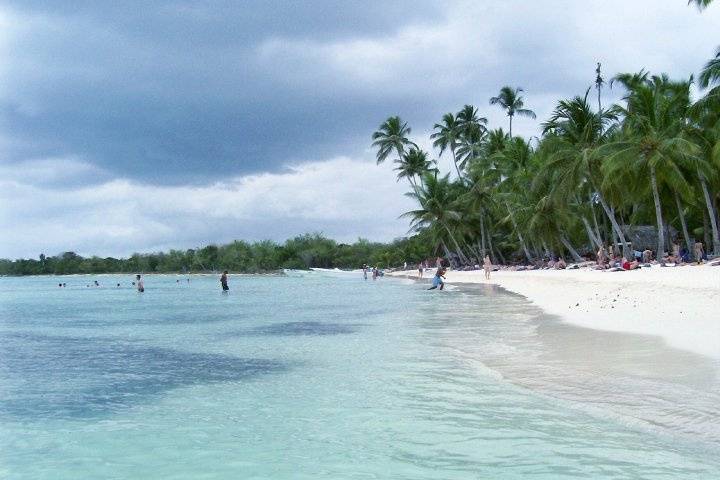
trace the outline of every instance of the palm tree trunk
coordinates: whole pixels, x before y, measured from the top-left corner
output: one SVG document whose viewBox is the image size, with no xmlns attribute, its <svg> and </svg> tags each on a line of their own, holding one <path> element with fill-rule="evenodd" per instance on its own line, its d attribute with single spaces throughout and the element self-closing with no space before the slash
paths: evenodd
<svg viewBox="0 0 720 480">
<path fill-rule="evenodd" d="M 701 185 L 706 206 L 710 219 L 713 247 L 713 253 L 720 254 L 720 235 L 718 232 L 718 227 L 715 210 L 712 202 L 704 175 L 698 170 Z"/>
<path fill-rule="evenodd" d="M 481 245 L 481 252 L 482 256 L 481 261 L 485 258 L 486 252 L 486 237 L 484 223 L 484 215 L 481 211 L 480 215 Z"/>
<path fill-rule="evenodd" d="M 662 213 L 655 169 L 652 165 L 650 168 L 650 175 L 653 197 L 655 206 L 655 210 L 658 234 L 658 248 L 656 258 L 661 259 L 665 248 L 665 240 Z"/>
<path fill-rule="evenodd" d="M 463 179 L 463 178 L 459 170 L 456 157 L 455 150 L 454 148 L 451 148 L 451 152 L 453 160 L 454 166 L 455 166 L 458 177 L 458 178 L 461 182 Z"/>
<path fill-rule="evenodd" d="M 513 116 L 511 115 L 509 115 L 509 135 L 512 140 L 512 126 Z"/>
<path fill-rule="evenodd" d="M 603 196 L 598 192 L 598 197 L 602 207 L 611 223 L 613 230 L 620 240 L 623 247 L 623 254 L 625 255 L 627 252 L 627 242 L 623 232 L 618 223 L 616 219 L 614 214 L 606 202 Z"/>
<path fill-rule="evenodd" d="M 456 249 L 461 262 L 466 264 L 468 263 L 467 258 L 464 254 L 460 246 L 450 230 L 447 225 L 444 225 L 444 226 L 450 237 Z"/>
<path fill-rule="evenodd" d="M 522 234 L 518 228 L 512 211 L 508 202 L 506 201 L 505 203 L 512 223 L 515 230 L 517 234 L 521 247 L 523 250 L 528 261 L 528 262 L 532 263 L 533 259 L 524 241 Z"/>
<path fill-rule="evenodd" d="M 572 246 L 568 240 L 566 239 L 564 235 L 560 235 L 560 240 L 563 245 L 569 251 L 575 262 L 581 262 L 582 258 L 578 253 Z"/>
<path fill-rule="evenodd" d="M 587 235 L 590 241 L 590 245 L 592 249 L 600 248 L 602 242 L 595 235 L 590 225 L 588 220 L 583 216 L 580 217 L 586 230 Z"/>
<path fill-rule="evenodd" d="M 494 252 L 493 254 L 494 250 L 492 243 L 492 234 L 489 232 L 487 232 L 487 237 L 489 249 L 489 254 L 491 258 L 491 262 L 495 263 L 495 261 L 499 259 L 501 260 L 503 264 L 507 263 L 505 259 L 499 250 L 497 250 L 497 256 L 495 256 Z"/>
</svg>

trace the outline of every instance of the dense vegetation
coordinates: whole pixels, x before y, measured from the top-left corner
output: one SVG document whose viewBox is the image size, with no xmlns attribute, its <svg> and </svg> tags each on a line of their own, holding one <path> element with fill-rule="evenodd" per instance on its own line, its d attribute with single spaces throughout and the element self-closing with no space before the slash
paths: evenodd
<svg viewBox="0 0 720 480">
<path fill-rule="evenodd" d="M 474 264 L 488 253 L 494 262 L 519 261 L 533 262 L 542 257 L 563 256 L 579 261 L 581 254 L 594 252 L 602 245 L 615 245 L 628 255 L 640 245 L 629 243 L 629 232 L 640 226 L 652 225 L 652 249 L 659 253 L 672 251 L 673 240 L 690 251 L 696 240 L 704 242 L 706 250 L 720 254 L 718 206 L 720 202 L 720 51 L 704 66 L 696 83 L 692 76 L 677 80 L 643 71 L 615 75 L 609 85 L 624 92 L 621 103 L 604 107 L 601 95 L 606 84 L 598 64 L 595 81 L 584 94 L 558 101 L 550 117 L 542 123 L 542 137 L 530 140 L 511 135 L 514 116 L 536 117 L 525 105 L 522 88 L 503 87 L 488 105 L 502 107 L 508 117 L 508 133 L 501 128 L 491 129 L 474 105 L 466 105 L 457 113 L 446 113 L 430 137 L 439 155 L 449 154 L 454 166 L 451 172 L 442 175 L 434 161 L 410 139 L 410 127 L 397 116 L 389 117 L 372 136 L 378 163 L 392 158 L 397 165 L 398 179 L 406 179 L 418 208 L 405 214 L 413 227 L 459 264 Z M 694 83 L 702 95 L 693 100 L 691 87 Z M 710 2 L 696 2 L 700 7 Z"/>
<path fill-rule="evenodd" d="M 374 243 L 361 239 L 352 244 L 340 244 L 319 234 L 308 234 L 288 240 L 282 244 L 266 241 L 252 243 L 237 241 L 221 246 L 211 245 L 195 250 L 172 250 L 166 253 L 136 254 L 124 259 L 91 257 L 84 258 L 72 252 L 50 257 L 41 254 L 38 259 L 0 260 L 0 275 L 19 275 L 97 273 L 134 273 L 209 272 L 223 270 L 252 273 L 267 272 L 285 268 L 304 269 L 311 267 L 328 268 L 359 268 L 365 263 L 382 267 L 402 265 L 405 261 L 415 263 L 430 256 L 429 243 L 422 235 L 406 239 L 400 239 L 388 244 Z"/>
</svg>

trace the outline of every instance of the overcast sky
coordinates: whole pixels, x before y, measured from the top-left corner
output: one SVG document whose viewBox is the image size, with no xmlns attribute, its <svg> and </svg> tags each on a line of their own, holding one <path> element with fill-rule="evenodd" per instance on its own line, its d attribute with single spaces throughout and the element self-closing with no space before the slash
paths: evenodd
<svg viewBox="0 0 720 480">
<path fill-rule="evenodd" d="M 720 3 L 700 12 L 682 0 L 662 0 L 402 2 L 366 1 L 146 2 L 88 1 L 0 1 L 0 257 L 32 257 L 72 250 L 82 254 L 117 255 L 222 243 L 235 239 L 283 239 L 306 232 L 320 232 L 344 242 L 362 237 L 383 241 L 407 234 L 407 221 L 397 217 L 411 206 L 390 165 L 376 167 L 369 136 L 384 119 L 397 113 L 412 126 L 416 142 L 429 147 L 427 135 L 442 115 L 472 102 L 495 126 L 507 126 L 506 116 L 487 102 L 505 84 L 525 88 L 526 106 L 537 112 L 538 120 L 516 119 L 514 132 L 526 136 L 538 135 L 538 126 L 558 99 L 583 93 L 593 82 L 595 62 L 602 62 L 605 76 L 643 68 L 681 78 L 698 72 L 720 43 Z M 610 91 L 607 101 L 621 93 Z"/>
</svg>

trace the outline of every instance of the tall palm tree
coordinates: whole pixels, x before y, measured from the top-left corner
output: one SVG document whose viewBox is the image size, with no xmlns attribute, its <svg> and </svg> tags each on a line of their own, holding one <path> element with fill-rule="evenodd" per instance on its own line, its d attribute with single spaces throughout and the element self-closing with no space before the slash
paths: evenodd
<svg viewBox="0 0 720 480">
<path fill-rule="evenodd" d="M 515 115 L 528 117 L 534 119 L 536 118 L 535 113 L 531 110 L 523 108 L 524 106 L 524 102 L 523 98 L 520 94 L 524 90 L 521 88 L 513 88 L 509 86 L 505 86 L 501 88 L 498 96 L 492 97 L 490 99 L 490 105 L 498 105 L 505 110 L 509 118 L 509 133 L 512 138 L 512 122 Z"/>
<path fill-rule="evenodd" d="M 395 170 L 399 172 L 397 177 L 398 181 L 403 178 L 407 178 L 413 188 L 417 187 L 416 177 L 421 179 L 428 173 L 434 170 L 435 161 L 428 159 L 428 154 L 422 150 L 413 146 L 403 156 Z"/>
<path fill-rule="evenodd" d="M 462 131 L 461 127 L 456 118 L 452 113 L 446 113 L 442 118 L 442 123 L 436 123 L 433 128 L 436 130 L 430 137 L 433 141 L 433 146 L 439 149 L 440 157 L 446 150 L 450 150 L 458 178 L 462 178 L 458 167 L 456 155 L 456 150 L 460 136 Z"/>
<path fill-rule="evenodd" d="M 399 161 L 402 157 L 406 147 L 414 145 L 408 138 L 411 132 L 411 130 L 407 123 L 403 122 L 399 116 L 392 116 L 380 125 L 378 130 L 372 134 L 372 146 L 378 149 L 376 156 L 378 165 L 383 162 L 394 152 L 397 156 L 396 161 Z"/>
<path fill-rule="evenodd" d="M 629 90 L 624 98 L 627 106 L 618 108 L 624 118 L 622 130 L 618 139 L 609 144 L 611 153 L 605 165 L 607 183 L 624 182 L 641 172 L 647 175 L 652 192 L 658 233 L 658 259 L 665 248 L 665 231 L 660 194 L 660 187 L 663 182 L 674 190 L 687 187 L 687 182 L 681 171 L 697 157 L 698 147 L 686 138 L 686 120 L 690 103 L 690 81 L 672 82 L 665 75 L 649 78 L 642 82 L 624 82 L 623 77 L 618 80 Z"/>
</svg>

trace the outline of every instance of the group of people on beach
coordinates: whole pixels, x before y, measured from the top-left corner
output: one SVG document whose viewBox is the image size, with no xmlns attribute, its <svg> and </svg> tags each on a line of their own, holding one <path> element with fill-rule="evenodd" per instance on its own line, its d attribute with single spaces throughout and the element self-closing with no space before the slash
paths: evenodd
<svg viewBox="0 0 720 480">
<path fill-rule="evenodd" d="M 673 241 L 672 253 L 664 252 L 659 259 L 656 253 L 649 249 L 641 251 L 635 250 L 631 252 L 632 259 L 628 258 L 629 255 L 621 256 L 618 246 L 605 248 L 605 246 L 600 247 L 596 255 L 596 269 L 601 270 L 632 270 L 655 263 L 665 266 L 669 264 L 676 266 L 693 263 L 700 265 L 707 258 L 702 241 L 696 241 L 693 246 L 693 256 L 691 256 L 688 249 L 680 247 L 679 243 Z"/>
</svg>

